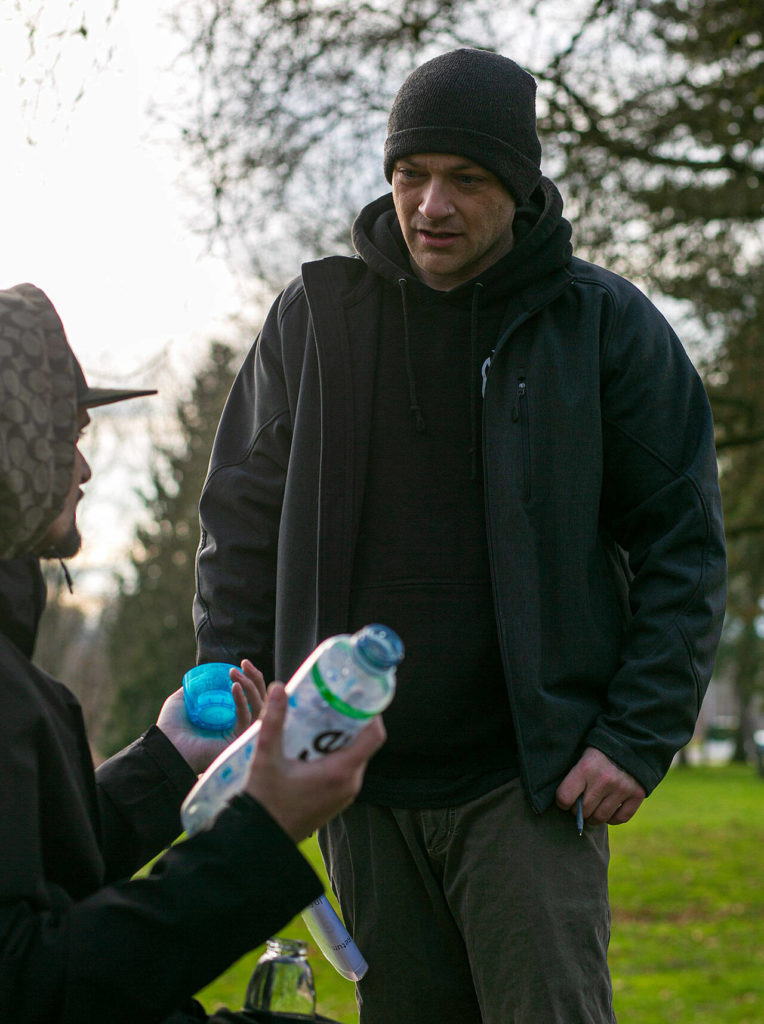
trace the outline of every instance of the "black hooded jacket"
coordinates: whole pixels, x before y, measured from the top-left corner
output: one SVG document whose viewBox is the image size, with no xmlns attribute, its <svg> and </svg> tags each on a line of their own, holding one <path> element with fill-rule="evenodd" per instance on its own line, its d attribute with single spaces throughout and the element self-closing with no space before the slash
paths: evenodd
<svg viewBox="0 0 764 1024">
<path fill-rule="evenodd" d="M 2 824 L 2 871 L 0 875 L 0 1019 L 20 1024 L 89 1024 L 95 1021 L 156 1024 L 174 1011 L 173 1022 L 206 1019 L 188 998 L 277 930 L 321 892 L 320 883 L 291 841 L 257 803 L 239 796 L 211 830 L 170 849 L 145 879 L 130 881 L 130 875 L 164 850 L 180 833 L 179 808 L 196 776 L 156 726 L 94 773 L 79 704 L 68 689 L 32 664 L 30 655 L 42 602 L 42 583 L 36 558 L 0 562 L 0 677 L 2 684 L 0 727 L 0 820 Z M 267 860 L 267 872 L 256 867 Z"/>
<path fill-rule="evenodd" d="M 321 893 L 320 881 L 286 834 L 256 801 L 243 795 L 233 800 L 212 829 L 169 849 L 146 877 L 131 880 L 131 875 L 164 850 L 180 834 L 180 804 L 197 777 L 165 735 L 156 727 L 94 771 L 80 707 L 73 693 L 31 662 L 45 592 L 37 558 L 20 555 L 0 561 L 0 988 L 0 1021 L 16 1024 L 158 1024 L 171 1014 L 173 1024 L 207 1019 L 190 997 L 246 952 L 263 942 Z M 0 295 L 0 333 L 5 361 L 0 382 L 0 534 L 4 550 L 25 551 L 41 533 L 56 511 L 71 481 L 74 444 L 75 383 L 60 322 L 48 310 L 47 331 L 35 329 L 43 321 L 27 304 L 47 300 L 38 290 L 27 287 Z"/>
<path fill-rule="evenodd" d="M 572 257 L 559 192 L 544 178 L 528 209 L 520 210 L 516 246 L 479 278 L 437 299 L 461 316 L 478 301 L 476 353 L 478 444 L 467 439 L 463 449 L 479 451 L 488 563 L 498 644 L 520 775 L 535 810 L 547 808 L 561 779 L 587 744 L 597 747 L 651 791 L 664 775 L 675 753 L 690 737 L 711 671 L 723 615 L 725 580 L 724 542 L 710 408 L 701 382 L 669 324 L 637 288 L 608 272 Z M 221 420 L 200 508 L 202 528 L 195 613 L 200 661 L 249 656 L 269 675 L 287 679 L 319 639 L 348 629 L 361 536 L 379 361 L 394 288 L 404 334 L 407 297 L 427 289 L 407 271 L 388 195 L 364 210 L 353 232 L 360 258 L 335 257 L 308 264 L 275 303 L 233 386 Z M 419 413 L 427 425 L 426 381 L 414 370 L 406 382 L 409 399 L 402 410 L 414 441 Z M 427 705 L 417 708 L 414 726 L 423 734 L 430 725 Z M 407 340 L 416 363 L 415 332 Z"/>
</svg>

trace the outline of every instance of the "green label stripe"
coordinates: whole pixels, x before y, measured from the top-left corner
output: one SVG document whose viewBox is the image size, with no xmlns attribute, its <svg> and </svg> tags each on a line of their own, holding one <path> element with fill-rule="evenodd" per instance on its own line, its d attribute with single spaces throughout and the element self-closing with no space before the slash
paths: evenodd
<svg viewBox="0 0 764 1024">
<path fill-rule="evenodd" d="M 373 718 L 374 712 L 365 712 L 355 708 L 345 702 L 331 691 L 326 684 L 320 674 L 317 663 L 314 663 L 311 669 L 312 678 L 320 694 L 327 703 L 336 710 L 349 717 L 362 720 Z"/>
</svg>

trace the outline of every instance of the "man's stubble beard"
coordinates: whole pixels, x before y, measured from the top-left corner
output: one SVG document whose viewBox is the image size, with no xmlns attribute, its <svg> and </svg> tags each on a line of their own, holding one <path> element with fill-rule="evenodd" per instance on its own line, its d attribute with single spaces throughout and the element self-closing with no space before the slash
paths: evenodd
<svg viewBox="0 0 764 1024">
<path fill-rule="evenodd" d="M 43 553 L 43 557 L 50 558 L 71 558 L 78 554 L 81 548 L 82 540 L 77 524 L 73 522 L 70 528 L 62 539 L 56 545 L 49 548 Z"/>
</svg>

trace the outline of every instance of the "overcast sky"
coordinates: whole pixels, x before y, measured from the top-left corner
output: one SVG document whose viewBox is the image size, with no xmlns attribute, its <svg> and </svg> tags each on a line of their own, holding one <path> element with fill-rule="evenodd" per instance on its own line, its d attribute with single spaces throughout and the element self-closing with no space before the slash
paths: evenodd
<svg viewBox="0 0 764 1024">
<path fill-rule="evenodd" d="M 148 372 L 165 391 L 172 390 L 176 375 L 188 375 L 201 358 L 211 337 L 237 337 L 228 320 L 242 307 L 241 286 L 222 259 L 206 253 L 206 240 L 192 231 L 195 207 L 182 184 L 186 153 L 168 142 L 172 132 L 149 115 L 150 103 L 169 96 L 173 80 L 167 69 L 181 44 L 161 22 L 166 3 L 121 3 L 109 21 L 109 0 L 65 0 L 44 6 L 31 0 L 0 0 L 0 127 L 3 139 L 0 166 L 0 289 L 28 280 L 45 290 L 60 313 L 70 341 L 92 383 L 141 382 L 159 353 L 163 363 Z M 109 561 L 112 552 L 121 551 L 131 536 L 131 516 L 138 507 L 132 496 L 133 481 L 115 467 L 129 462 L 123 429 L 115 438 L 98 435 L 90 455 L 96 471 L 80 513 L 87 544 L 73 571 Z M 31 54 L 25 21 L 31 16 L 39 22 Z M 86 39 L 74 31 L 84 21 L 89 32 Z"/>
<path fill-rule="evenodd" d="M 150 101 L 170 95 L 172 76 L 167 70 L 180 42 L 161 26 L 163 4 L 121 3 L 109 25 L 92 13 L 107 6 L 107 0 L 90 0 L 72 5 L 73 13 L 85 13 L 91 26 L 87 40 L 71 33 L 60 41 L 44 35 L 56 23 L 44 21 L 38 30 L 37 53 L 30 59 L 23 16 L 4 0 L 0 25 L 0 105 L 3 142 L 0 175 L 3 244 L 0 248 L 0 284 L 4 287 L 29 279 L 48 292 L 61 314 L 73 345 L 87 367 L 126 372 L 169 342 L 186 346 L 208 336 L 238 305 L 237 287 L 223 261 L 205 254 L 205 240 L 191 231 L 194 207 L 179 183 L 186 153 L 167 144 L 170 129 L 163 129 L 148 115 Z M 57 58 L 54 76 L 36 83 Z"/>
</svg>

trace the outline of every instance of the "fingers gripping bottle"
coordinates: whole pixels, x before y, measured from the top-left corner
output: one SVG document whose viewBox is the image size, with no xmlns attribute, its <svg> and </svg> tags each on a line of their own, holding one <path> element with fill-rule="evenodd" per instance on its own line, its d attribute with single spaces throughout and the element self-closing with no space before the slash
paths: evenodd
<svg viewBox="0 0 764 1024">
<path fill-rule="evenodd" d="M 388 706 L 395 692 L 395 669 L 404 656 L 403 644 L 393 629 L 374 623 L 354 633 L 331 637 L 320 644 L 293 675 L 286 687 L 288 706 L 283 735 L 283 749 L 285 757 L 309 760 L 340 749 L 370 720 Z M 185 799 L 181 809 L 183 829 L 190 835 L 210 826 L 231 797 L 244 787 L 250 762 L 256 746 L 260 725 L 258 720 L 222 752 L 201 777 Z M 325 896 L 313 903 L 303 915 L 311 933 L 326 957 L 345 978 L 358 981 L 366 971 L 367 964 Z"/>
</svg>

